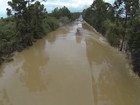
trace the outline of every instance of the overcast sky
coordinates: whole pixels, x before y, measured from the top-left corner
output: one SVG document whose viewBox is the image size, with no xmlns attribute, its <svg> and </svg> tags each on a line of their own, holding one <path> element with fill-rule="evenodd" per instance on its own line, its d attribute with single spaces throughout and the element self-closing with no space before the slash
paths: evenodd
<svg viewBox="0 0 140 105">
<path fill-rule="evenodd" d="M 72 12 L 79 12 L 80 10 L 80 12 L 85 8 L 89 7 L 93 2 L 93 0 L 47 0 L 47 2 L 42 2 L 45 6 L 46 7 L 48 12 L 51 12 L 54 8 L 58 7 L 62 7 L 65 6 L 69 8 Z M 0 0 L 0 17 L 5 17 L 6 15 L 6 8 L 8 7 L 7 2 L 11 0 Z M 115 1 L 113 0 L 106 0 L 104 1 L 112 3 Z"/>
</svg>

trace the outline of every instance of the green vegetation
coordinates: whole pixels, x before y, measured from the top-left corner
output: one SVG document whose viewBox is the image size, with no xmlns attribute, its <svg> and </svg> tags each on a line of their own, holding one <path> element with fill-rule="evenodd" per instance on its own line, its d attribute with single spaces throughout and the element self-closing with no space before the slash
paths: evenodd
<svg viewBox="0 0 140 105">
<path fill-rule="evenodd" d="M 103 34 L 108 40 L 111 45 L 117 47 L 122 51 L 126 52 L 127 54 L 130 53 L 131 55 L 134 71 L 138 73 L 140 76 L 140 64 L 139 66 L 140 60 L 140 4 L 139 0 L 115 0 L 114 4 L 112 5 L 103 1 L 104 0 L 95 0 L 91 6 L 83 11 L 83 16 L 84 20 L 94 27 L 97 31 Z"/>
<path fill-rule="evenodd" d="M 6 60 L 11 56 L 14 51 L 21 51 L 25 48 L 32 45 L 34 41 L 35 41 L 40 38 L 41 38 L 48 33 L 58 28 L 59 26 L 64 25 L 70 22 L 76 18 L 77 18 L 78 15 L 76 13 L 72 13 L 65 7 L 59 9 L 57 8 L 50 14 L 48 14 L 46 10 L 42 4 L 38 1 L 32 0 L 11 0 L 13 1 L 9 1 L 8 4 L 11 8 L 12 9 L 7 8 L 7 13 L 8 17 L 6 18 L 1 18 L 0 21 L 0 64 Z M 42 0 L 44 1 L 46 0 Z"/>
<path fill-rule="evenodd" d="M 79 17 L 80 13 L 71 13 L 68 8 L 64 6 L 63 8 L 56 8 L 52 11 L 53 12 L 49 14 L 51 15 L 49 16 L 54 17 L 57 19 L 58 19 L 59 25 L 62 26 L 74 20 Z"/>
</svg>

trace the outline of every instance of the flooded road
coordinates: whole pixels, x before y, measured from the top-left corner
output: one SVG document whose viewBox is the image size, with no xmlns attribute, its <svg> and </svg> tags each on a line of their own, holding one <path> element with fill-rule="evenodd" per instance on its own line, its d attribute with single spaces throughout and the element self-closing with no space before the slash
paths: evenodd
<svg viewBox="0 0 140 105">
<path fill-rule="evenodd" d="M 82 29 L 80 29 L 80 33 L 76 33 L 77 28 L 79 23 L 75 22 L 63 27 L 62 27 L 51 33 L 45 38 L 38 41 L 31 47 L 26 49 L 20 53 L 16 53 L 14 57 L 14 61 L 4 64 L 0 68 L 0 105 L 140 105 L 140 79 L 135 76 L 129 68 L 128 64 L 123 55 L 113 48 L 109 46 L 105 39 L 94 31 L 91 27 L 84 22 L 79 24 L 82 24 Z"/>
</svg>

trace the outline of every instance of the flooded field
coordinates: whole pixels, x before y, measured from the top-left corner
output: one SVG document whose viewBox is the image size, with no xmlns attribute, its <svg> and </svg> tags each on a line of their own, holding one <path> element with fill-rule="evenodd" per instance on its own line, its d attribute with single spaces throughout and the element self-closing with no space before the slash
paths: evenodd
<svg viewBox="0 0 140 105">
<path fill-rule="evenodd" d="M 16 53 L 14 57 L 14 61 L 7 63 L 3 64 L 0 68 L 0 105 L 140 105 L 140 79 L 135 77 L 129 68 L 128 64 L 126 60 L 122 54 L 115 49 L 110 46 L 102 36 L 93 31 L 91 27 L 84 22 L 74 22 L 70 24 L 60 28 L 53 32 L 48 35 L 44 38 L 38 41 L 31 47 L 26 49 L 20 53 Z M 77 34 L 77 29 L 80 26 L 79 32 Z"/>
</svg>

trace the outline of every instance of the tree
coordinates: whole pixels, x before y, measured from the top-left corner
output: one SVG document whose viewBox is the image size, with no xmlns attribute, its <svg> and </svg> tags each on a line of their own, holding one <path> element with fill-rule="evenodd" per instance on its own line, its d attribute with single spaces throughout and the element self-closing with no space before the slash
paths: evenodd
<svg viewBox="0 0 140 105">
<path fill-rule="evenodd" d="M 122 36 L 122 39 L 120 47 L 120 51 L 122 51 L 124 45 L 124 41 L 125 42 L 129 31 L 128 31 L 131 27 L 133 23 L 133 21 L 136 15 L 136 12 L 139 6 L 139 0 L 116 0 L 114 3 L 114 7 L 116 19 L 116 23 L 118 24 L 118 22 L 122 23 L 122 24 L 124 28 L 125 32 Z"/>
<path fill-rule="evenodd" d="M 93 16 L 93 12 L 92 8 L 88 7 L 90 8 L 88 8 L 85 10 L 84 10 L 82 14 L 84 19 L 90 24 L 93 26 L 94 24 L 93 22 L 93 18 L 90 18 Z"/>
<path fill-rule="evenodd" d="M 133 66 L 134 66 L 134 71 L 139 73 L 139 77 L 140 75 L 140 64 L 139 66 L 140 58 L 140 4 L 139 0 L 115 0 L 113 6 L 104 2 L 103 0 L 95 0 L 91 6 L 87 9 L 83 11 L 83 16 L 86 21 L 94 27 L 95 27 L 97 31 L 101 32 L 105 35 L 109 42 L 112 46 L 115 46 L 120 48 L 120 51 L 124 50 L 127 54 L 128 50 L 131 53 Z"/>
<path fill-rule="evenodd" d="M 60 19 L 62 17 L 69 17 L 67 18 L 72 19 L 72 16 L 70 10 L 66 7 L 65 6 L 59 9 L 58 7 L 53 10 L 51 14 L 51 16 L 53 16 L 57 18 L 58 19 Z"/>
<path fill-rule="evenodd" d="M 12 15 L 11 11 L 12 10 L 8 8 L 6 9 L 7 11 L 7 16 L 11 16 Z"/>
<path fill-rule="evenodd" d="M 33 33 L 33 37 L 35 38 L 39 38 L 43 35 L 41 34 L 44 33 L 43 27 L 42 23 L 43 25 L 44 11 L 45 13 L 44 9 L 44 5 L 41 5 L 40 2 L 36 1 L 38 2 L 36 2 L 29 7 L 30 15 L 31 15 L 30 18 L 30 23 L 31 21 L 29 28 L 31 25 L 31 30 L 32 32 L 30 33 Z"/>
<path fill-rule="evenodd" d="M 41 34 L 43 34 L 43 27 L 42 23 L 43 19 L 42 21 L 44 10 L 44 6 L 40 4 L 40 2 L 38 1 L 32 4 L 30 3 L 36 0 L 13 0 L 8 2 L 9 6 L 11 6 L 12 10 L 14 14 L 13 14 L 15 18 L 16 26 L 16 33 L 19 40 L 19 44 L 20 42 L 25 48 L 28 45 L 32 45 L 32 42 L 33 38 L 40 38 Z M 9 14 L 9 9 L 7 9 L 7 14 Z"/>
<path fill-rule="evenodd" d="M 139 66 L 140 58 L 140 7 L 138 7 L 138 10 L 137 8 L 136 13 L 135 18 L 134 18 L 132 23 L 133 23 L 131 27 L 131 30 L 129 34 L 130 34 L 129 41 L 128 39 L 129 51 L 131 52 L 132 60 L 134 71 L 138 73 L 139 77 L 140 75 L 140 64 Z"/>
<path fill-rule="evenodd" d="M 87 8 L 89 9 L 84 10 L 83 15 L 84 19 L 88 22 L 94 27 L 95 27 L 96 30 L 104 34 L 105 32 L 105 28 L 104 23 L 107 18 L 109 18 L 113 20 L 113 16 L 110 15 L 113 14 L 112 8 L 111 4 L 107 3 L 102 0 L 95 0 L 91 6 L 92 7 Z"/>
<path fill-rule="evenodd" d="M 133 20 L 133 27 L 132 27 L 130 39 L 128 41 L 129 49 L 131 53 L 132 57 L 132 62 L 134 66 L 134 71 L 138 73 L 139 73 L 139 77 L 140 75 L 140 67 L 139 62 L 140 64 L 140 19 L 137 19 Z"/>
</svg>

